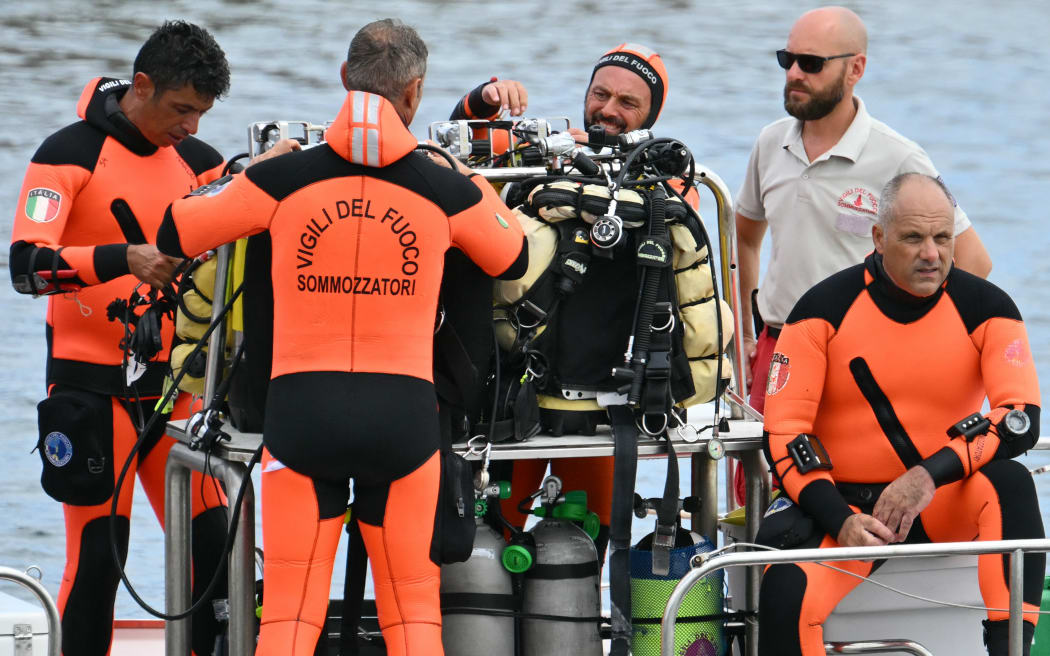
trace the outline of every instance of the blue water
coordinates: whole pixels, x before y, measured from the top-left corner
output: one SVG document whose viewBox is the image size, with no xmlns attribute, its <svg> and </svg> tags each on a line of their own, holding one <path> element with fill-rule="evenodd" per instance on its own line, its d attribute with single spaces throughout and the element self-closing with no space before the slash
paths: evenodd
<svg viewBox="0 0 1050 656">
<path fill-rule="evenodd" d="M 594 62 L 604 51 L 624 41 L 638 41 L 661 51 L 670 76 L 669 95 L 656 133 L 683 139 L 701 162 L 718 173 L 735 193 L 753 141 L 762 125 L 781 117 L 782 74 L 771 53 L 783 45 L 791 23 L 808 4 L 712 0 L 486 2 L 416 1 L 359 2 L 215 0 L 207 3 L 182 2 L 41 0 L 30 4 L 3 0 L 0 17 L 0 207 L 12 217 L 26 163 L 43 137 L 74 120 L 75 100 L 86 82 L 96 75 L 128 76 L 134 54 L 153 26 L 166 18 L 183 18 L 207 26 L 225 48 L 233 70 L 232 92 L 203 119 L 199 135 L 229 156 L 246 149 L 246 128 L 252 121 L 282 119 L 321 122 L 333 117 L 343 96 L 337 72 L 352 33 L 372 19 L 395 15 L 417 27 L 430 49 L 429 70 L 414 133 L 423 139 L 428 123 L 445 118 L 461 94 L 492 75 L 521 79 L 530 90 L 530 116 L 568 116 L 578 125 L 583 95 Z M 1050 94 L 1046 69 L 1050 53 L 1050 7 L 1044 2 L 955 0 L 911 1 L 847 1 L 870 29 L 869 65 L 858 89 L 873 115 L 924 146 L 975 224 L 996 265 L 990 278 L 1013 295 L 1026 319 L 1039 371 L 1050 374 L 1050 262 L 1045 228 L 1050 181 Z M 43 301 L 15 295 L 8 286 L 6 256 L 0 253 L 0 336 L 0 565 L 41 565 L 48 590 L 57 594 L 64 549 L 61 511 L 38 487 L 38 458 L 29 452 L 35 441 L 35 404 L 43 395 Z M 149 601 L 162 605 L 162 536 L 140 490 L 134 510 L 129 575 Z M 652 460 L 640 466 L 640 488 L 655 495 L 662 486 L 663 464 Z M 140 617 L 144 614 L 122 589 L 116 606 L 119 617 Z M 0 221 L 0 243 L 10 240 L 10 218 Z M 1031 467 L 1050 462 L 1050 455 L 1028 456 Z M 705 196 L 701 211 L 713 218 L 712 204 Z"/>
</svg>

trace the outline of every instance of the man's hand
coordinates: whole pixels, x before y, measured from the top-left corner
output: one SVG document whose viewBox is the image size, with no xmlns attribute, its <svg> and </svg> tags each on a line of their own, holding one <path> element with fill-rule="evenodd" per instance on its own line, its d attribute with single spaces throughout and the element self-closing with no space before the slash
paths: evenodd
<svg viewBox="0 0 1050 656">
<path fill-rule="evenodd" d="M 181 260 L 163 254 L 153 244 L 142 244 L 140 245 L 129 245 L 127 251 L 127 259 L 129 270 L 137 278 L 155 288 L 160 289 L 173 280 L 174 270 Z"/>
<path fill-rule="evenodd" d="M 276 157 L 289 152 L 301 150 L 301 145 L 298 140 L 291 138 L 286 138 L 275 143 L 270 149 L 250 160 L 247 166 L 250 166 L 262 161 Z"/>
<path fill-rule="evenodd" d="M 577 143 L 586 144 L 589 142 L 589 137 L 587 132 L 579 128 L 569 128 L 567 131 L 574 139 Z"/>
<path fill-rule="evenodd" d="M 893 532 L 877 519 L 869 515 L 857 513 L 850 516 L 843 524 L 836 539 L 839 545 L 844 547 L 859 546 L 883 546 L 892 542 L 895 536 Z"/>
<path fill-rule="evenodd" d="M 427 155 L 432 162 L 446 168 L 451 168 L 448 159 L 431 150 L 427 150 Z M 449 159 L 456 163 L 456 170 L 465 175 L 470 175 L 475 172 L 468 167 L 461 161 L 449 154 Z M 440 146 L 431 140 L 427 140 L 426 143 L 447 153 L 447 151 L 440 148 Z"/>
<path fill-rule="evenodd" d="M 482 90 L 482 99 L 490 105 L 497 105 L 504 111 L 508 111 L 513 116 L 521 116 L 527 108 L 528 96 L 526 89 L 520 82 L 512 80 L 499 80 L 485 85 Z"/>
<path fill-rule="evenodd" d="M 744 369 L 745 379 L 745 390 L 750 390 L 752 385 L 752 373 L 757 353 L 757 342 L 755 337 L 746 333 L 742 335 L 743 351 L 747 360 L 747 365 Z"/>
<path fill-rule="evenodd" d="M 936 487 L 928 471 L 921 466 L 914 466 L 891 483 L 880 496 L 873 509 L 873 516 L 892 531 L 896 531 L 895 541 L 900 542 L 906 538 L 915 518 L 929 505 L 934 495 Z"/>
</svg>

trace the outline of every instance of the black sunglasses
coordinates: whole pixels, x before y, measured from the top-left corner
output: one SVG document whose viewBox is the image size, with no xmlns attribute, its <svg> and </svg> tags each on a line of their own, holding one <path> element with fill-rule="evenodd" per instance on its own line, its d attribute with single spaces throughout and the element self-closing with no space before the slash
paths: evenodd
<svg viewBox="0 0 1050 656">
<path fill-rule="evenodd" d="M 778 64 L 785 70 L 789 70 L 796 61 L 801 71 L 808 74 L 816 74 L 821 72 L 826 62 L 830 60 L 854 56 L 854 53 L 841 54 L 827 57 L 809 54 L 796 54 L 784 49 L 776 51 Z"/>
</svg>

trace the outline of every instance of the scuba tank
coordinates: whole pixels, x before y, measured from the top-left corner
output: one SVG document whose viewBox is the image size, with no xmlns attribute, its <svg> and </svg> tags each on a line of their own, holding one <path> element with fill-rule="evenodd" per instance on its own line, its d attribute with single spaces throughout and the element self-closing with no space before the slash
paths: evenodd
<svg viewBox="0 0 1050 656">
<path fill-rule="evenodd" d="M 521 630 L 521 656 L 548 656 L 552 654 L 572 654 L 576 656 L 601 656 L 603 652 L 599 630 L 600 618 L 600 567 L 594 541 L 599 525 L 597 515 L 586 511 L 586 491 L 571 491 L 560 497 L 562 484 L 556 476 L 548 476 L 543 483 L 543 488 L 536 496 L 543 496 L 543 506 L 534 512 L 543 519 L 527 533 L 534 548 L 535 563 L 524 573 Z M 587 531 L 576 525 L 575 521 L 582 521 Z"/>
<path fill-rule="evenodd" d="M 695 555 L 712 551 L 716 548 L 707 538 L 682 528 L 679 514 L 675 525 L 675 538 L 670 553 L 670 571 L 665 575 L 653 574 L 653 532 L 641 539 L 630 551 L 631 598 L 633 631 L 631 649 L 633 656 L 659 656 L 661 652 L 661 624 L 670 595 L 683 577 L 691 569 L 690 562 Z M 722 656 L 725 652 L 723 622 L 723 571 L 719 570 L 703 578 L 692 587 L 683 600 L 675 626 L 674 653 L 702 656 Z M 650 509 L 657 509 L 662 499 L 644 499 L 635 494 L 635 515 L 640 518 L 645 517 Z M 697 497 L 688 497 L 683 501 L 679 501 L 679 513 L 684 509 L 694 513 L 700 507 Z"/>
<path fill-rule="evenodd" d="M 498 506 L 498 500 L 510 496 L 510 483 L 501 482 L 486 486 L 474 506 L 476 531 L 471 557 L 463 562 L 442 565 L 440 589 L 442 620 L 442 642 L 447 655 L 470 656 L 474 654 L 489 656 L 514 656 L 514 612 L 516 608 L 511 575 L 503 564 L 503 555 L 506 544 L 502 536 L 484 521 L 490 498 Z"/>
</svg>

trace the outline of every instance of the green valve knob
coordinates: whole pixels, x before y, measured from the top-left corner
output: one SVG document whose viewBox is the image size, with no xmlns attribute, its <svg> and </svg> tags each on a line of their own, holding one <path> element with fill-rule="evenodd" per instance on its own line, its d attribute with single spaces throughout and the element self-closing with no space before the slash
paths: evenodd
<svg viewBox="0 0 1050 656">
<path fill-rule="evenodd" d="M 511 485 L 509 481 L 498 481 L 497 484 L 499 488 L 499 499 L 506 499 L 510 498 L 511 494 Z"/>
<path fill-rule="evenodd" d="M 600 530 L 600 520 L 597 514 L 593 512 L 588 512 L 583 522 L 583 530 L 590 536 L 592 540 L 596 540 Z"/>
<path fill-rule="evenodd" d="M 510 545 L 505 547 L 501 555 L 501 563 L 508 572 L 515 574 L 523 573 L 531 567 L 533 563 L 533 559 L 532 555 L 528 549 L 521 545 Z"/>
<path fill-rule="evenodd" d="M 483 517 L 487 513 L 488 509 L 488 505 L 485 499 L 480 498 L 475 500 L 474 505 L 474 511 L 475 517 Z"/>
<path fill-rule="evenodd" d="M 587 514 L 586 500 L 587 500 L 586 492 L 581 490 L 566 492 L 564 502 L 555 507 L 553 515 L 556 518 L 572 521 L 584 521 Z"/>
<path fill-rule="evenodd" d="M 540 506 L 532 510 L 534 515 L 541 518 L 545 518 L 547 514 L 546 507 Z"/>
</svg>

